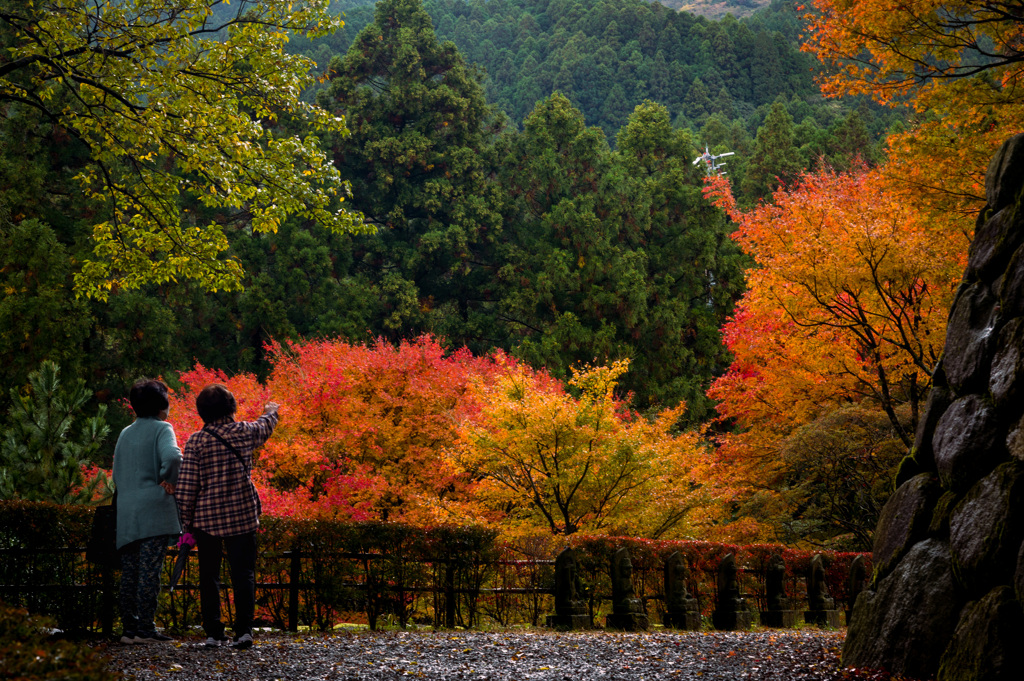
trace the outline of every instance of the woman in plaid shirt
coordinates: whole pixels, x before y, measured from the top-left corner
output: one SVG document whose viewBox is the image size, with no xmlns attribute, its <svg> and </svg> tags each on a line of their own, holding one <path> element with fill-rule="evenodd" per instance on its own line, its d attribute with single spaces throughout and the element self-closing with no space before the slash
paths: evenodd
<svg viewBox="0 0 1024 681">
<path fill-rule="evenodd" d="M 269 439 L 278 421 L 278 404 L 271 402 L 266 405 L 263 415 L 253 422 L 236 422 L 233 417 L 237 408 L 236 399 L 224 385 L 213 384 L 204 388 L 196 398 L 196 408 L 205 427 L 190 436 L 185 446 L 176 494 L 184 534 L 181 542 L 197 545 L 199 556 L 201 613 L 208 646 L 229 644 L 221 618 L 219 577 L 222 553 L 227 552 L 235 604 L 234 647 L 244 649 L 252 647 L 252 623 L 255 606 L 255 566 L 257 553 L 256 536 L 261 508 L 259 496 L 251 478 L 255 449 Z"/>
</svg>

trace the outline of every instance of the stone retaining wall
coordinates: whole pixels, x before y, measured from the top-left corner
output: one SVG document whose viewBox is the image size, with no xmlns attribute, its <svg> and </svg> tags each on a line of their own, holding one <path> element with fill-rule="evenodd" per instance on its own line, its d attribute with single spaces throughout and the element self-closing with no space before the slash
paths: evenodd
<svg viewBox="0 0 1024 681">
<path fill-rule="evenodd" d="M 950 314 L 945 348 L 913 448 L 897 474 L 897 489 L 882 512 L 874 540 L 874 571 L 871 586 L 857 599 L 843 652 L 844 666 L 885 668 L 895 673 L 944 681 L 1022 678 L 1024 667 L 1024 609 L 1024 373 L 1024 134 L 1009 139 L 990 163 L 986 178 L 987 205 L 978 220 L 966 270 Z"/>
</svg>

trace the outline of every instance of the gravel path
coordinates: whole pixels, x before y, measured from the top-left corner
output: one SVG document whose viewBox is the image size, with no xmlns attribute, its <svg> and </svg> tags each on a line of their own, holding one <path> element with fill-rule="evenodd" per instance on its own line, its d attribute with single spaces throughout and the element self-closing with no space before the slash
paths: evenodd
<svg viewBox="0 0 1024 681">
<path fill-rule="evenodd" d="M 839 669 L 839 659 L 844 633 L 813 630 L 787 630 L 783 631 L 616 634 L 600 632 L 574 633 L 504 632 L 364 632 L 311 635 L 268 634 L 259 636 L 252 650 L 206 649 L 198 639 L 183 639 L 168 644 L 112 645 L 104 651 L 112 657 L 111 666 L 138 680 L 173 679 L 180 681 L 291 680 L 318 679 L 333 681 L 414 677 L 430 679 L 501 680 L 539 679 L 548 680 L 627 679 L 728 680 L 751 679 L 793 681 L 869 679 L 879 681 L 891 678 L 885 674 Z"/>
</svg>

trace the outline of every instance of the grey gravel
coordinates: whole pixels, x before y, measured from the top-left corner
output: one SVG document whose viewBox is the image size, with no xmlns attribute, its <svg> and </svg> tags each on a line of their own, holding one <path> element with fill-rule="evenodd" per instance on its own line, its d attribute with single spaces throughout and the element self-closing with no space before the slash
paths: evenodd
<svg viewBox="0 0 1024 681">
<path fill-rule="evenodd" d="M 111 667 L 139 680 L 173 679 L 177 681 L 278 680 L 321 679 L 330 681 L 398 678 L 515 680 L 524 679 L 730 679 L 828 680 L 841 679 L 890 679 L 885 673 L 841 669 L 839 656 L 845 633 L 808 629 L 746 632 L 557 633 L 530 631 L 472 632 L 355 632 L 291 635 L 278 632 L 257 635 L 255 647 L 245 651 L 204 647 L 202 638 L 187 638 L 164 644 L 110 645 L 105 651 L 111 658 Z"/>
</svg>

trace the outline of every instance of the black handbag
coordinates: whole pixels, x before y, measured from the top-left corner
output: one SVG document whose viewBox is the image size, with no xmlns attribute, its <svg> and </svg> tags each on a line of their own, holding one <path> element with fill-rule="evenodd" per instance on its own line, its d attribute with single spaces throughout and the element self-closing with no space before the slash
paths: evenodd
<svg viewBox="0 0 1024 681">
<path fill-rule="evenodd" d="M 117 493 L 115 491 L 111 504 L 95 508 L 93 521 L 89 539 L 86 546 L 86 559 L 94 564 L 106 567 L 118 565 L 118 558 L 116 544 Z"/>
</svg>

